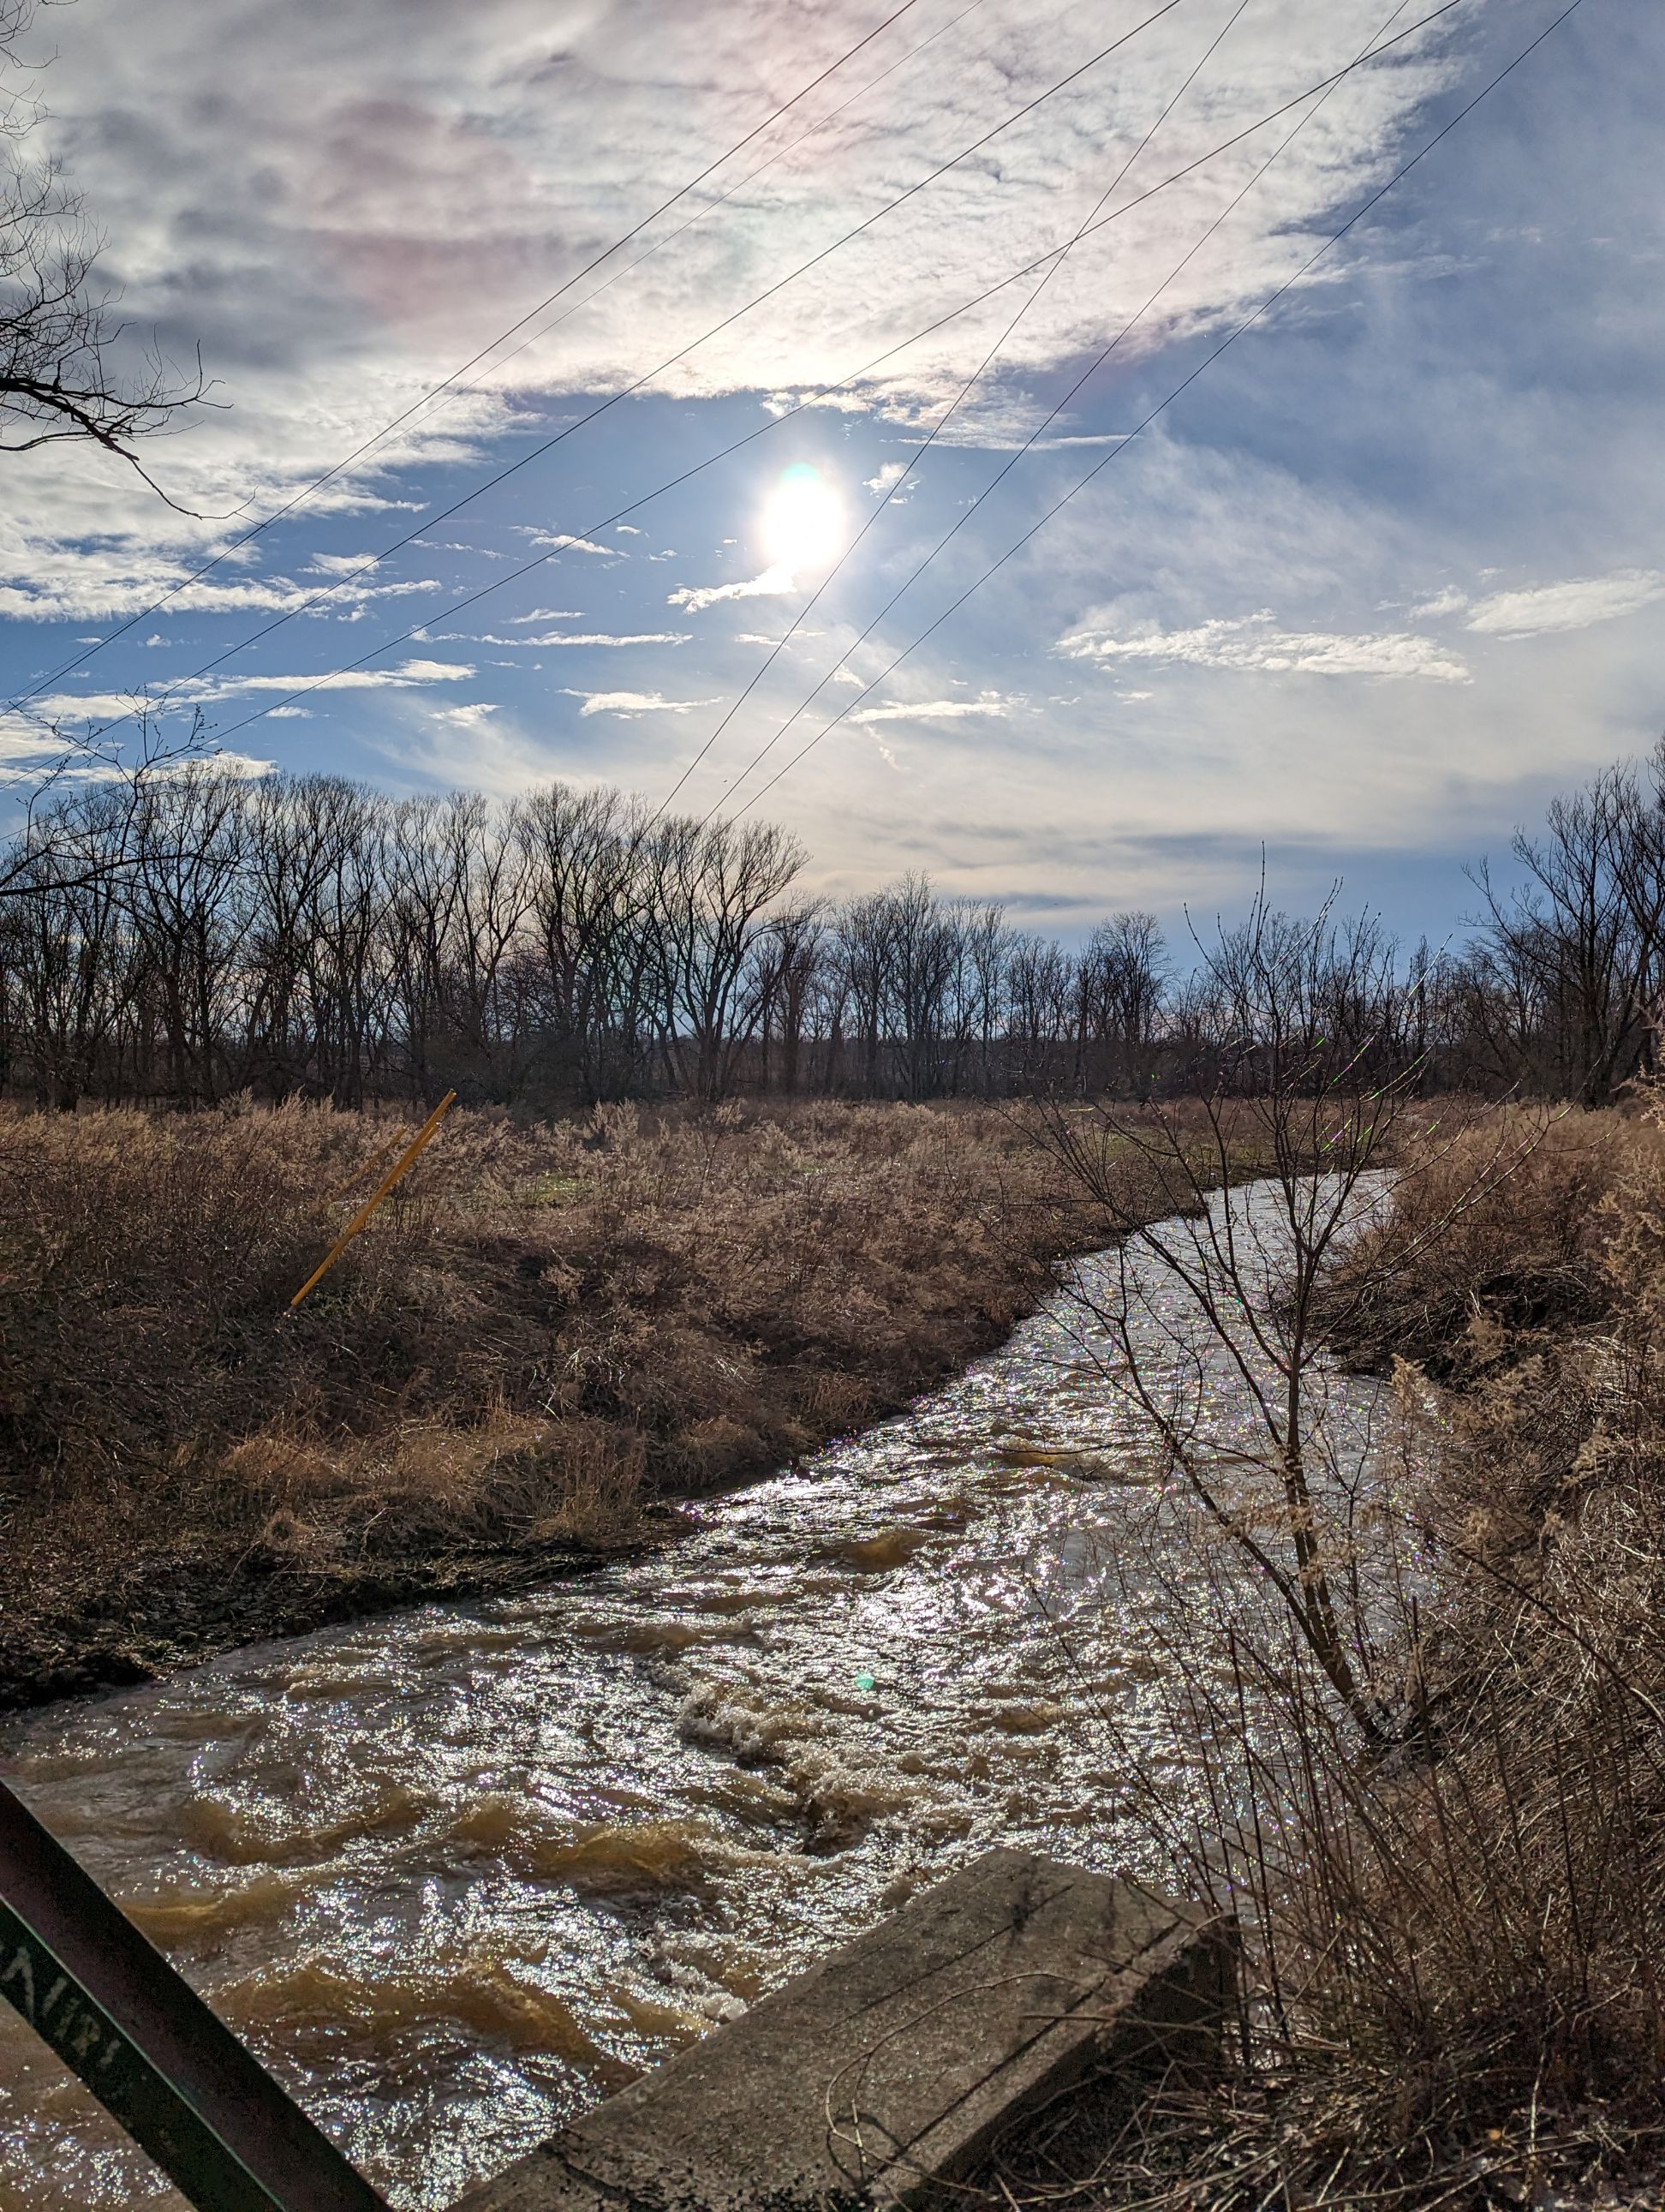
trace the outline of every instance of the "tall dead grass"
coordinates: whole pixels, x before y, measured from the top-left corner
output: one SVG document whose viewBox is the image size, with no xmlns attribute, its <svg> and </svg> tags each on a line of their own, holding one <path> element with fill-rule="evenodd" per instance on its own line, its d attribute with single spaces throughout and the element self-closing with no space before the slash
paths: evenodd
<svg viewBox="0 0 1665 2212">
<path fill-rule="evenodd" d="M 1081 1231 L 1042 1199 L 1033 1152 L 1010 1116 L 970 1109 L 817 1104 L 795 1111 L 605 1109 L 585 1122 L 526 1129 L 492 1112 L 456 1112 L 408 1180 L 296 1315 L 286 1304 L 367 1189 L 398 1122 L 296 1104 L 257 1108 L 157 1117 L 131 1111 L 0 1117 L 0 1490 L 8 1539 L 0 1568 L 0 1672 L 15 1694 L 112 1678 L 180 1648 L 222 1642 L 496 1573 L 547 1571 L 550 1553 L 630 1541 L 655 1494 L 723 1482 L 776 1462 L 895 1407 L 999 1337 L 1043 1291 L 1048 1261 Z"/>
<path fill-rule="evenodd" d="M 1132 1746 L 1124 1769 L 1174 1878 L 1234 1909 L 1244 1931 L 1244 1996 L 1232 2063 L 1218 2083 L 1127 2084 L 1085 2124 L 1079 2112 L 1006 2146 L 990 2201 L 1202 2212 L 1202 2208 L 1656 2204 L 1665 2148 L 1665 1117 L 1631 1111 L 1531 1123 L 1516 1115 L 1410 1151 L 1394 1200 L 1338 1269 L 1334 1310 L 1352 1318 L 1352 1356 L 1394 1374 L 1397 1408 L 1389 1608 L 1372 1631 L 1404 1670 L 1406 1727 L 1386 1757 L 1368 1750 L 1295 1641 L 1223 1590 L 1213 1616 L 1228 1662 L 1211 1668 L 1196 1587 L 1163 1662 L 1203 1778 L 1181 1826 L 1171 1772 L 1141 1777 Z M 1514 1175 L 1454 1212 L 1501 1138 L 1522 1139 Z M 1361 1320 L 1352 1291 L 1379 1284 Z"/>
</svg>

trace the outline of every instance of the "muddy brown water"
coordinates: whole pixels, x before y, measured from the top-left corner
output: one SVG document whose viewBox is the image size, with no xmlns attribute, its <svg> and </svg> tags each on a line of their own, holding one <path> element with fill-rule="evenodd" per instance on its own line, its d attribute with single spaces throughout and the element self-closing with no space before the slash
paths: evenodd
<svg viewBox="0 0 1665 2212">
<path fill-rule="evenodd" d="M 1113 1870 L 1143 1849 L 1104 1715 L 1185 1793 L 1186 1751 L 1170 1735 L 1157 1647 L 1184 1613 L 1190 1556 L 1163 1534 L 1164 1493 L 1147 1431 L 1105 1379 L 1079 1302 L 1063 1292 L 995 1352 L 903 1414 L 750 1489 L 693 1506 L 694 1533 L 653 1554 L 528 1597 L 422 1608 L 237 1652 L 158 1685 L 52 1710 L 4 1728 L 0 1759 L 28 1802 L 400 2207 L 441 2207 L 581 2109 L 752 2001 L 813 1956 L 995 1843 Z M 9 2013 L 0 2018 L 0 2207 L 76 2212 L 180 2202 Z M 1152 1343 L 1190 1324 L 1178 1287 L 1145 1271 Z M 1364 1433 L 1378 1386 L 1341 1382 L 1339 1407 Z M 1208 1382 L 1223 1422 L 1244 1418 L 1219 1364 Z"/>
</svg>

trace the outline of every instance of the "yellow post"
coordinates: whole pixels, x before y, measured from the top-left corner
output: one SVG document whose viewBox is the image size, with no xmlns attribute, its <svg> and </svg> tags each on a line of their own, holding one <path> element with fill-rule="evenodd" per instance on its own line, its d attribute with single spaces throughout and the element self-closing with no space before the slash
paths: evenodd
<svg viewBox="0 0 1665 2212">
<path fill-rule="evenodd" d="M 313 1273 L 289 1302 L 291 1310 L 298 1306 L 343 1254 L 352 1240 L 361 1232 L 380 1205 L 405 1174 L 436 1131 L 457 1096 L 453 1089 L 446 1094 L 408 1147 L 371 1196 L 363 1204 Z"/>
<path fill-rule="evenodd" d="M 404 1139 L 404 1133 L 401 1127 L 390 1140 L 367 1160 L 360 1163 L 348 1176 L 327 1194 L 331 1202 L 343 1197 L 368 1174 L 374 1171 L 399 1148 Z"/>
</svg>

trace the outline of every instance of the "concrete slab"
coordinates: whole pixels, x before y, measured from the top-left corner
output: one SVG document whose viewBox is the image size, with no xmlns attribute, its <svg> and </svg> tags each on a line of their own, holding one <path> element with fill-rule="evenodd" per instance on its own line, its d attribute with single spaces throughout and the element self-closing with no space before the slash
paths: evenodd
<svg viewBox="0 0 1665 2212">
<path fill-rule="evenodd" d="M 463 2212 L 834 2212 L 921 2203 L 934 2184 L 969 2173 L 1001 2129 L 1092 2071 L 1156 2053 L 1183 2063 L 1206 2061 L 1216 2045 L 1231 1989 L 1234 1951 L 1224 1923 L 1131 1885 L 1004 1849 L 989 1853 L 568 2128 L 549 2143 L 459 2202 Z"/>
</svg>

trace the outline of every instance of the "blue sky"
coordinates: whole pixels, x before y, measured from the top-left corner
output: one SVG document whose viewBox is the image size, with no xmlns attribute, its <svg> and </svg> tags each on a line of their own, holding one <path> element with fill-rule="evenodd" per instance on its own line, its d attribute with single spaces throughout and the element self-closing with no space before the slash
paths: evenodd
<svg viewBox="0 0 1665 2212">
<path fill-rule="evenodd" d="M 1274 891 L 1309 906 L 1336 876 L 1407 931 L 1450 932 L 1470 898 L 1461 870 L 1571 778 L 1650 744 L 1665 722 L 1665 436 L 1656 396 L 1665 331 L 1665 16 L 1650 0 L 1589 0 L 1322 263 L 1136 439 L 1128 432 L 1559 9 L 1522 0 L 1466 0 L 1326 100 L 1256 182 L 1299 110 L 1073 246 L 927 450 L 923 442 L 1029 296 L 1032 276 L 816 404 L 799 404 L 1073 234 L 1134 155 L 1112 211 L 1423 12 L 1382 0 L 1186 0 L 894 214 L 885 204 L 1154 9 L 918 1 L 733 162 L 561 301 L 556 326 L 481 373 L 32 702 L 64 726 L 107 721 L 142 691 L 208 724 L 247 762 L 338 770 L 398 791 L 599 778 L 664 799 L 708 739 L 676 804 L 756 803 L 805 837 L 815 888 L 860 890 L 913 866 L 1066 935 L 1113 906 L 1232 909 L 1267 860 Z M 220 404 L 146 458 L 180 502 L 228 520 L 182 519 L 111 462 L 64 447 L 9 459 L 0 533 L 0 678 L 22 692 L 149 604 L 444 378 L 884 19 L 885 7 L 714 0 L 671 10 L 602 0 L 356 0 L 331 12 L 185 0 L 146 12 L 83 0 L 52 15 L 47 137 L 89 198 L 132 331 L 185 360 L 199 340 Z M 872 227 L 588 423 L 570 427 L 869 216 Z M 894 669 L 939 613 L 1099 461 L 1097 478 Z M 1108 341 L 1132 321 L 1117 349 L 987 499 L 980 495 Z M 569 435 L 444 522 L 427 520 L 565 427 Z M 20 778 L 46 740 L 14 713 L 0 744 Z M 872 617 L 957 520 L 959 532 L 868 637 Z M 756 431 L 742 449 L 642 506 L 659 485 Z M 775 643 L 802 617 L 750 697 L 715 734 Z M 890 492 L 890 499 L 829 583 L 828 568 Z"/>
</svg>

